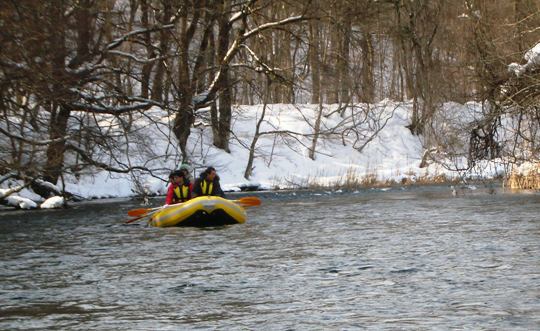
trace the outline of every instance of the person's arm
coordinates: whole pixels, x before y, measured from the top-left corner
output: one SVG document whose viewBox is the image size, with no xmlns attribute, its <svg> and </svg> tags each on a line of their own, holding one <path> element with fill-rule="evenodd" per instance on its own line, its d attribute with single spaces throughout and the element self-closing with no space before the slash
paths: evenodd
<svg viewBox="0 0 540 331">
<path fill-rule="evenodd" d="M 188 193 L 187 200 L 191 200 L 193 198 L 192 189 L 193 188 L 192 183 L 190 183 L 186 186 L 188 186 Z"/>
<path fill-rule="evenodd" d="M 214 195 L 219 196 L 223 198 L 225 198 L 225 195 L 220 185 L 220 184 L 219 180 L 215 180 L 217 181 L 214 181 L 214 191 L 215 191 Z"/>
<path fill-rule="evenodd" d="M 169 205 L 173 203 L 174 193 L 174 189 L 172 184 L 170 185 L 169 185 L 167 193 L 166 198 L 165 204 Z"/>
</svg>

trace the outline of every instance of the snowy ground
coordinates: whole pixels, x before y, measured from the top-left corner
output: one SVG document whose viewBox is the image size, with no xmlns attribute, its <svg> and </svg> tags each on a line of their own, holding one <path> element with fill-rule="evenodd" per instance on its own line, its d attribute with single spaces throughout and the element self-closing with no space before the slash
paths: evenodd
<svg viewBox="0 0 540 331">
<path fill-rule="evenodd" d="M 339 105 L 328 105 L 324 107 L 321 127 L 323 134 L 318 139 L 314 161 L 309 157 L 318 105 L 268 105 L 259 131 L 263 132 L 256 145 L 252 176 L 246 181 L 244 174 L 257 122 L 262 116 L 263 106 L 239 106 L 234 109 L 233 131 L 235 135 L 231 143 L 231 152 L 227 153 L 213 146 L 210 126 L 200 125 L 193 128 L 189 142 L 193 172 L 196 176 L 206 166 L 213 166 L 217 169 L 224 190 L 239 191 L 242 185 L 258 185 L 263 189 L 278 189 L 314 186 L 343 186 L 376 181 L 383 183 L 412 183 L 444 176 L 447 180 L 459 176 L 480 176 L 487 179 L 502 173 L 504 169 L 495 162 L 485 163 L 470 173 L 456 172 L 433 163 L 427 167 L 419 168 L 424 150 L 423 137 L 413 136 L 406 127 L 410 122 L 411 104 L 385 101 L 375 105 L 359 105 L 353 110 L 349 109 L 342 113 L 335 112 Z M 134 184 L 137 180 L 147 193 L 160 195 L 166 192 L 166 179 L 169 171 L 179 167 L 179 156 L 168 129 L 171 117 L 159 109 L 151 109 L 138 123 L 144 133 L 142 140 L 152 147 L 152 155 L 162 155 L 148 164 L 148 151 L 142 148 L 140 143 L 133 143 L 128 164 L 144 163 L 163 170 L 156 172 L 159 178 L 143 174 L 110 174 L 103 171 L 82 176 L 78 179 L 65 177 L 65 187 L 68 191 L 86 198 L 126 197 L 136 195 L 137 189 Z M 465 105 L 447 104 L 443 113 L 454 114 L 451 118 L 445 117 L 443 126 L 448 129 L 454 120 L 474 117 L 477 105 Z M 25 189 L 18 195 L 41 202 L 36 195 Z M 150 123 L 148 116 L 158 121 L 161 126 Z M 347 129 L 358 127 L 356 132 Z M 371 113 L 371 119 L 364 116 Z"/>
</svg>

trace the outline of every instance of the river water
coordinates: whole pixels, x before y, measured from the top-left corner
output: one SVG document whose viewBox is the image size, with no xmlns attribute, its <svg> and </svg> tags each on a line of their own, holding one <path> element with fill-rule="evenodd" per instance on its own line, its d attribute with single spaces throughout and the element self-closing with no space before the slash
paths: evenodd
<svg viewBox="0 0 540 331">
<path fill-rule="evenodd" d="M 263 205 L 249 209 L 247 224 L 215 228 L 153 228 L 142 225 L 123 225 L 127 210 L 141 207 L 132 201 L 82 203 L 67 210 L 0 213 L 0 330 L 402 330 L 540 330 L 540 194 L 487 193 L 481 190 L 460 190 L 457 197 L 452 196 L 448 187 L 417 188 L 361 191 L 352 193 L 306 192 L 266 193 L 260 195 Z"/>
</svg>

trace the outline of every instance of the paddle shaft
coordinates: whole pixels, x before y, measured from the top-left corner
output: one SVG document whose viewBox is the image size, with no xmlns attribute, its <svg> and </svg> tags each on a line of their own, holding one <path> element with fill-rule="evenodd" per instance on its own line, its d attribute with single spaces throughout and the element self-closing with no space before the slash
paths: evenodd
<svg viewBox="0 0 540 331">
<path fill-rule="evenodd" d="M 128 211 L 128 215 L 131 216 L 136 216 L 145 215 L 149 212 L 159 209 L 163 207 L 156 207 L 154 208 L 142 208 L 131 210 Z"/>
<path fill-rule="evenodd" d="M 128 224 L 143 218 L 147 216 L 148 216 L 148 214 L 144 214 L 146 215 L 141 216 L 131 219 L 128 220 L 124 222 L 124 224 Z"/>
<path fill-rule="evenodd" d="M 152 215 L 156 213 L 157 211 L 156 209 L 156 211 L 144 214 L 144 215 L 131 219 L 128 220 L 124 222 L 124 224 L 128 224 L 141 219 Z"/>
</svg>

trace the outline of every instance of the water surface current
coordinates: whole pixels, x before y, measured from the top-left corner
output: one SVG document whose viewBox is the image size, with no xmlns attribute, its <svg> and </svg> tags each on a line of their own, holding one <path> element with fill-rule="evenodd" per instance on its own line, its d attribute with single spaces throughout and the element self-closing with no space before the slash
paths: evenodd
<svg viewBox="0 0 540 331">
<path fill-rule="evenodd" d="M 263 205 L 248 209 L 248 223 L 215 228 L 155 228 L 138 225 L 123 225 L 127 210 L 141 207 L 133 201 L 80 203 L 67 210 L 19 212 L 0 212 L 0 330 L 445 330 L 540 330 L 540 194 L 487 193 L 480 190 L 463 190 L 454 198 L 447 187 L 358 191 L 353 193 L 308 192 L 265 193 L 260 195 Z"/>
</svg>

